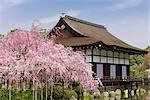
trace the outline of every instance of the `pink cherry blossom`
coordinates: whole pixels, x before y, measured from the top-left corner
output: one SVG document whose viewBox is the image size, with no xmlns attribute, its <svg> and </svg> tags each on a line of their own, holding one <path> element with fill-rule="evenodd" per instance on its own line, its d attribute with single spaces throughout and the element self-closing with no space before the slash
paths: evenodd
<svg viewBox="0 0 150 100">
<path fill-rule="evenodd" d="M 63 45 L 59 44 L 55 44 L 55 40 L 61 33 L 62 28 L 57 28 L 53 29 L 51 37 L 38 37 L 37 30 L 33 24 L 33 27 L 31 31 L 21 30 L 19 29 L 14 32 L 10 32 L 4 39 L 0 45 L 0 79 L 1 77 L 0 83 L 3 83 L 3 80 L 9 80 L 9 85 L 13 88 L 18 88 L 13 85 L 13 82 L 18 82 L 18 84 L 20 84 L 19 82 L 25 80 L 33 80 L 33 87 L 36 87 L 41 88 L 45 85 L 46 81 L 48 85 L 49 86 L 53 85 L 55 82 L 59 82 L 61 81 L 65 86 L 69 86 L 72 82 L 76 82 L 82 85 L 85 90 L 88 91 L 92 91 L 97 90 L 99 82 L 92 77 L 93 72 L 87 68 L 92 66 L 91 65 L 91 64 L 85 62 L 83 55 L 73 51 L 72 48 L 68 47 L 64 47 Z"/>
</svg>

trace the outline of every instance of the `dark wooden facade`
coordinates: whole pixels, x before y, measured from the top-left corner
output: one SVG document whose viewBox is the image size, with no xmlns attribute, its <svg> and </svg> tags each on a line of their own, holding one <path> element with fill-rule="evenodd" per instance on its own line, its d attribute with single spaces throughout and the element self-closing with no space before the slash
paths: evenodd
<svg viewBox="0 0 150 100">
<path fill-rule="evenodd" d="M 85 55 L 85 61 L 90 63 L 93 65 L 92 68 L 88 68 L 94 71 L 98 77 L 102 79 L 104 81 L 110 79 L 108 80 L 116 79 L 123 80 L 128 79 L 130 75 L 129 60 L 129 56 L 135 54 L 143 54 L 147 52 L 143 50 L 132 46 L 128 44 L 117 38 L 107 31 L 107 29 L 103 26 L 92 23 L 82 20 L 68 16 L 64 16 L 66 17 L 61 17 L 59 21 L 55 27 L 59 27 L 63 25 L 65 26 L 65 28 L 63 32 L 62 31 L 63 36 L 57 39 L 56 42 L 64 45 L 73 47 L 74 51 L 81 52 Z"/>
</svg>

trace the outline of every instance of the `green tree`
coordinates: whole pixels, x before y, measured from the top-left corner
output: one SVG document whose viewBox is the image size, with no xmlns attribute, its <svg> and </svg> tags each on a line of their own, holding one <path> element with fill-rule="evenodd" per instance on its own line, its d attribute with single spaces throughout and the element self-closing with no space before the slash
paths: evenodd
<svg viewBox="0 0 150 100">
<path fill-rule="evenodd" d="M 147 75 L 146 69 L 147 70 L 149 67 L 150 69 L 150 53 L 149 53 L 145 55 L 134 55 L 130 56 L 130 64 L 131 68 L 130 66 L 130 72 L 131 76 L 136 77 L 146 77 Z M 149 46 L 144 50 L 149 51 L 150 51 L 150 46 Z"/>
</svg>

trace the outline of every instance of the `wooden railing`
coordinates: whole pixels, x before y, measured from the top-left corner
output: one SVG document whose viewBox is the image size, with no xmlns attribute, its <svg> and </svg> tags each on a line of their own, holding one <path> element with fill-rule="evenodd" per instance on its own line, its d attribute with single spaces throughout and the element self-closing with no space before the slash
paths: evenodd
<svg viewBox="0 0 150 100">
<path fill-rule="evenodd" d="M 110 81 L 108 80 L 112 81 L 110 80 L 117 81 L 140 81 L 144 80 L 140 77 L 134 77 L 128 76 L 124 77 L 120 76 L 113 77 L 107 76 L 103 76 L 105 77 L 101 78 L 102 82 L 103 80 Z"/>
</svg>

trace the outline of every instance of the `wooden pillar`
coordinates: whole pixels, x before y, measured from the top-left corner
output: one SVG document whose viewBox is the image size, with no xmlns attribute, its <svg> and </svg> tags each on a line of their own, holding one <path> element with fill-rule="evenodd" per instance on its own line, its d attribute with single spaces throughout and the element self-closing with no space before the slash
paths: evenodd
<svg viewBox="0 0 150 100">
<path fill-rule="evenodd" d="M 136 87 L 138 90 L 138 85 L 136 80 Z"/>
<path fill-rule="evenodd" d="M 124 65 L 125 63 L 125 52 L 123 52 L 124 56 Z M 127 72 L 126 71 L 126 73 L 127 73 Z"/>
<path fill-rule="evenodd" d="M 106 83 L 104 83 L 105 85 L 104 86 L 106 92 Z"/>
<path fill-rule="evenodd" d="M 93 61 L 93 53 L 94 47 L 93 45 L 91 51 L 92 49 L 92 63 Z"/>
<path fill-rule="evenodd" d="M 84 59 L 86 63 L 86 49 L 87 47 L 85 45 L 84 50 Z"/>
<path fill-rule="evenodd" d="M 86 55 L 86 51 L 87 47 L 85 45 L 84 50 L 85 55 Z"/>
<path fill-rule="evenodd" d="M 101 62 L 101 49 L 99 49 L 100 53 L 100 64 Z"/>
<path fill-rule="evenodd" d="M 132 82 L 130 82 L 131 87 L 131 91 L 133 89 L 132 86 Z"/>
<path fill-rule="evenodd" d="M 118 52 L 118 62 L 120 65 L 120 52 Z"/>
<path fill-rule="evenodd" d="M 113 65 L 114 63 L 114 51 L 112 51 L 113 53 Z"/>
<path fill-rule="evenodd" d="M 108 50 L 106 50 L 106 61 L 108 64 Z"/>
<path fill-rule="evenodd" d="M 125 90 L 126 88 L 126 82 L 124 82 L 125 84 Z"/>
</svg>

